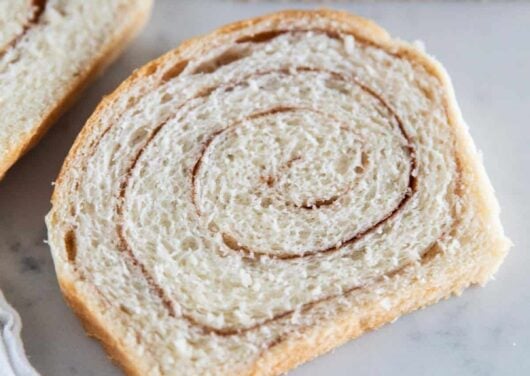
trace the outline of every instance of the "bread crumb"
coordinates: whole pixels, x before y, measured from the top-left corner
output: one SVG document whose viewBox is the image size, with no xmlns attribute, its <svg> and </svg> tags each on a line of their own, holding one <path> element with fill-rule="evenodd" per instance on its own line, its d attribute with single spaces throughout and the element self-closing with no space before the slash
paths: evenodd
<svg viewBox="0 0 530 376">
<path fill-rule="evenodd" d="M 354 53 L 355 47 L 355 40 L 353 36 L 352 35 L 348 35 L 343 38 L 344 44 L 345 49 L 348 54 L 351 55 Z"/>
<path fill-rule="evenodd" d="M 390 300 L 391 299 L 386 298 L 382 300 L 381 299 L 380 303 L 379 303 L 382 308 L 388 311 L 392 308 L 392 304 Z"/>
<path fill-rule="evenodd" d="M 425 47 L 425 43 L 421 40 L 416 40 L 412 42 L 412 43 L 414 47 L 422 52 L 425 52 L 426 48 Z"/>
</svg>

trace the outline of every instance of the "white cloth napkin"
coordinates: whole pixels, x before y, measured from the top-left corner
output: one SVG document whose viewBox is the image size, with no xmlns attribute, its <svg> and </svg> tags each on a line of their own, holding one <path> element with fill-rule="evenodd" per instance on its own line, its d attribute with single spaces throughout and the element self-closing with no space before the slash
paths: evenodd
<svg viewBox="0 0 530 376">
<path fill-rule="evenodd" d="M 39 376 L 38 372 L 33 368 L 27 359 L 24 350 L 22 342 L 20 338 L 21 322 L 19 315 L 6 301 L 0 290 L 0 376 Z"/>
</svg>

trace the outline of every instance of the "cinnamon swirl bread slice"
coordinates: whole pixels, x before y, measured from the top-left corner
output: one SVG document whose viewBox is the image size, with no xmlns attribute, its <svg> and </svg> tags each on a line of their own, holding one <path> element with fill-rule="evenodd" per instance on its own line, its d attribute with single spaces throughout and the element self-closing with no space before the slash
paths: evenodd
<svg viewBox="0 0 530 376">
<path fill-rule="evenodd" d="M 0 178 L 22 154 L 35 144 L 50 125 L 73 100 L 86 83 L 115 58 L 127 42 L 145 22 L 151 5 L 151 0 L 1 0 L 0 5 L 0 111 L 2 115 L 0 122 Z"/>
<path fill-rule="evenodd" d="M 290 11 L 229 25 L 209 35 L 188 42 L 142 68 L 102 102 L 76 141 L 57 181 L 48 218 L 49 239 L 62 291 L 91 334 L 102 340 L 110 354 L 132 375 L 278 374 L 408 312 L 458 293 L 471 284 L 484 284 L 497 269 L 510 245 L 500 225 L 495 197 L 457 107 L 448 78 L 439 64 L 409 44 L 395 40 L 370 21 L 335 11 Z"/>
</svg>

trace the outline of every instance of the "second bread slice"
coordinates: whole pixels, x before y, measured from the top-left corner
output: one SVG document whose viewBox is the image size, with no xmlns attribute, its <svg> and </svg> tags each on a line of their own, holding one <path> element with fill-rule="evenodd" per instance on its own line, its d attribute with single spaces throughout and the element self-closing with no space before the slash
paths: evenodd
<svg viewBox="0 0 530 376">
<path fill-rule="evenodd" d="M 0 172 L 0 179 L 17 159 L 36 143 L 45 131 L 74 100 L 82 88 L 117 56 L 125 45 L 147 20 L 152 0 L 30 0 L 3 0 L 0 5 L 0 87 Z"/>
</svg>

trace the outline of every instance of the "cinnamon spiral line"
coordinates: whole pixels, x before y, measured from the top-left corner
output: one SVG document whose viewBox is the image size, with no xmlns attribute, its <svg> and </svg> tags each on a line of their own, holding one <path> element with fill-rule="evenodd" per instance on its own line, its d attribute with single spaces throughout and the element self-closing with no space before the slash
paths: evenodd
<svg viewBox="0 0 530 376">
<path fill-rule="evenodd" d="M 266 256 L 279 261 L 285 261 L 313 256 L 320 254 L 335 252 L 346 246 L 354 243 L 373 231 L 393 217 L 406 205 L 417 190 L 417 179 L 414 173 L 416 162 L 413 144 L 411 138 L 406 132 L 402 122 L 398 116 L 384 100 L 371 89 L 359 82 L 354 77 L 346 77 L 342 74 L 308 67 L 297 67 L 295 72 L 312 72 L 325 73 L 341 80 L 346 80 L 358 86 L 366 93 L 373 97 L 387 110 L 398 130 L 407 142 L 406 149 L 409 161 L 409 173 L 407 179 L 407 188 L 396 206 L 390 212 L 386 213 L 374 224 L 365 228 L 337 245 L 323 249 L 307 251 L 300 255 L 287 254 L 271 255 L 250 249 L 238 243 L 230 234 L 222 233 L 223 239 L 229 248 L 240 252 L 251 262 L 254 257 Z M 157 294 L 172 317 L 177 317 L 173 301 L 157 283 L 144 265 L 138 260 L 132 247 L 128 242 L 123 229 L 123 210 L 127 197 L 127 188 L 133 172 L 142 155 L 150 143 L 156 138 L 171 119 L 167 119 L 156 127 L 133 158 L 120 185 L 116 207 L 117 221 L 116 231 L 118 239 L 118 249 L 126 254 L 133 264 L 137 266 L 152 289 Z M 287 310 L 268 319 L 260 321 L 253 325 L 245 327 L 228 327 L 218 328 L 200 323 L 188 314 L 179 315 L 191 324 L 200 328 L 206 333 L 211 333 L 222 336 L 227 336 L 241 334 L 255 329 L 272 322 L 286 317 L 295 311 Z M 201 213 L 195 202 L 197 175 L 201 167 L 203 156 L 216 137 L 218 137 L 238 123 L 212 132 L 204 142 L 198 157 L 190 172 L 190 177 L 192 189 L 192 200 L 200 217 Z M 306 310 L 316 304 L 342 296 L 396 275 L 410 265 L 409 263 L 392 270 L 364 284 L 356 285 L 346 289 L 340 294 L 329 295 L 306 303 L 301 306 L 302 311 Z M 262 117 L 273 114 L 298 110 L 292 107 L 279 107 L 249 115 L 246 119 Z M 230 83 L 221 88 L 208 88 L 204 90 L 197 96 L 187 101 L 186 103 L 198 97 L 206 96 L 218 89 L 230 90 L 234 87 L 240 85 L 241 82 Z M 311 208 L 313 209 L 332 204 L 335 198 L 315 202 Z M 276 71 L 269 71 L 265 73 L 291 74 L 287 69 L 280 69 Z M 177 110 L 184 107 L 184 103 Z"/>
<path fill-rule="evenodd" d="M 27 19 L 25 24 L 24 24 L 21 32 L 13 38 L 5 45 L 0 49 L 0 58 L 2 58 L 9 49 L 15 47 L 22 39 L 32 27 L 38 23 L 40 19 L 46 8 L 47 0 L 30 0 L 30 7 L 32 8 L 32 12 L 29 18 Z"/>
<path fill-rule="evenodd" d="M 407 188 L 396 207 L 373 224 L 344 240 L 337 245 L 321 249 L 308 251 L 304 252 L 300 255 L 286 254 L 279 254 L 271 255 L 266 252 L 251 249 L 244 245 L 239 244 L 235 238 L 229 234 L 223 233 L 223 239 L 229 248 L 241 252 L 247 257 L 252 258 L 265 256 L 284 260 L 301 258 L 311 256 L 322 253 L 329 253 L 337 251 L 346 246 L 354 243 L 373 231 L 397 214 L 406 204 L 416 192 L 417 186 L 417 179 L 414 175 L 417 163 L 414 154 L 414 148 L 412 145 L 411 139 L 405 131 L 402 122 L 395 112 L 389 107 L 383 99 L 372 90 L 361 84 L 353 78 L 352 81 L 368 93 L 374 97 L 386 108 L 397 123 L 400 132 L 408 142 L 407 151 L 409 158 L 409 172 Z M 196 189 L 196 176 L 201 166 L 203 157 L 206 151 L 215 138 L 219 136 L 227 130 L 223 129 L 212 133 L 204 144 L 198 159 L 192 170 L 192 199 L 199 215 L 200 211 L 195 203 Z M 254 119 L 260 117 L 282 112 L 292 111 L 294 108 L 286 107 L 279 107 L 274 109 L 251 115 L 247 119 Z M 332 204 L 339 197 L 333 197 L 329 199 L 317 200 L 311 205 L 302 205 L 301 207 L 305 209 L 313 209 Z M 301 66 L 297 71 L 323 72 L 325 71 Z M 342 75 L 335 72 L 326 72 L 343 80 L 347 79 Z"/>
<path fill-rule="evenodd" d="M 256 329 L 261 326 L 289 316 L 295 310 L 288 310 L 280 313 L 266 320 L 260 321 L 253 325 L 245 327 L 227 327 L 219 328 L 203 324 L 187 313 L 177 315 L 174 302 L 150 274 L 145 265 L 137 258 L 124 233 L 123 222 L 124 224 L 123 211 L 130 177 L 146 148 L 173 117 L 173 115 L 154 128 L 145 143 L 131 161 L 120 184 L 117 203 L 115 210 L 117 217 L 117 223 L 116 228 L 118 249 L 123 252 L 133 265 L 138 268 L 153 291 L 161 300 L 171 317 L 177 317 L 185 319 L 189 324 L 200 329 L 205 333 L 209 333 L 221 336 L 228 336 L 240 334 Z M 403 194 L 397 206 L 370 227 L 363 230 L 346 240 L 347 244 L 353 244 L 386 222 L 399 213 L 416 193 L 418 184 L 417 179 L 413 173 L 416 168 L 415 148 L 411 139 L 405 131 L 402 121 L 380 95 L 353 77 L 334 72 L 326 72 L 335 77 L 352 81 L 370 95 L 377 99 L 379 103 L 389 111 L 401 134 L 409 144 L 406 148 L 409 161 L 408 189 Z M 304 311 L 319 303 L 352 293 L 401 273 L 412 264 L 407 263 L 367 282 L 344 290 L 339 294 L 329 295 L 302 305 L 300 310 Z M 288 33 L 305 32 L 323 32 L 331 38 L 340 39 L 342 34 L 314 29 L 309 30 L 288 30 L 270 31 L 256 34 L 238 39 L 238 43 L 263 43 L 278 36 Z M 201 166 L 202 156 L 216 137 L 220 136 L 224 128 L 211 133 L 208 139 L 204 142 L 199 156 L 190 173 L 190 178 L 192 182 L 192 189 L 195 190 L 195 180 Z M 330 253 L 336 251 L 345 246 L 344 242 L 337 246 L 317 250 L 311 253 L 306 252 L 302 255 L 274 255 L 272 258 L 280 262 L 314 256 L 320 253 Z M 253 258 L 261 255 L 243 246 L 238 245 L 237 240 L 225 233 L 226 243 L 232 244 L 237 252 L 241 253 L 246 262 L 254 262 Z M 305 204 L 299 205 L 299 209 L 310 210 L 316 210 L 332 205 L 337 199 L 336 196 L 313 200 L 311 204 Z M 168 74 L 164 74 L 160 85 L 179 75 L 189 62 L 184 60 L 178 63 L 174 69 Z M 427 247 L 421 255 L 420 263 L 427 262 L 440 251 L 434 242 L 432 246 Z M 90 155 L 93 155 L 100 142 L 112 127 L 111 122 L 90 145 Z M 210 87 L 203 90 L 195 96 L 178 107 L 177 112 L 191 100 L 210 95 L 214 91 L 223 87 Z M 229 82 L 223 86 L 225 90 L 229 90 L 252 75 L 240 81 Z M 306 71 L 323 72 L 323 70 L 307 67 L 299 67 L 294 70 L 300 72 Z M 359 43 L 375 46 L 373 42 L 367 41 L 356 35 L 356 39 Z M 275 71 L 282 74 L 289 74 L 292 70 L 286 69 L 279 69 Z M 400 53 L 386 51 L 392 55 L 401 59 Z M 274 185 L 274 179 L 265 179 L 266 184 Z M 267 74 L 274 71 L 262 71 L 253 75 Z M 276 110 L 283 111 L 287 108 L 276 108 Z"/>
</svg>

